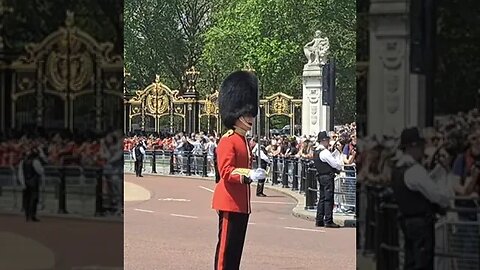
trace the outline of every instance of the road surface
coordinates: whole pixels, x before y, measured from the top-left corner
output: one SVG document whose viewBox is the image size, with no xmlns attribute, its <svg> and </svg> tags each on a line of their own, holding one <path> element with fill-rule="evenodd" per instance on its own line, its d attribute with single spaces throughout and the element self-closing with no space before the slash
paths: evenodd
<svg viewBox="0 0 480 270">
<path fill-rule="evenodd" d="M 211 198 L 215 183 L 209 180 L 162 176 L 147 176 L 140 178 L 130 175 L 125 175 L 125 227 L 125 269 L 146 270 L 190 269 L 195 270 L 212 269 L 217 236 L 218 218 L 216 212 L 211 209 Z M 241 269 L 250 270 L 264 269 L 268 270 L 291 269 L 355 269 L 356 255 L 356 236 L 355 228 L 332 229 L 315 227 L 313 222 L 300 219 L 292 216 L 292 210 L 296 204 L 294 200 L 280 193 L 266 190 L 267 198 L 252 197 L 252 212 L 246 238 Z M 134 191 L 129 191 L 131 187 L 136 187 Z M 251 187 L 254 195 L 255 187 Z"/>
<path fill-rule="evenodd" d="M 51 217 L 43 217 L 39 215 L 41 222 L 25 222 L 25 216 L 9 215 L 0 215 L 0 269 L 88 269 L 84 267 L 99 266 L 108 269 L 122 269 L 123 261 L 123 232 L 123 222 L 111 222 Z"/>
</svg>

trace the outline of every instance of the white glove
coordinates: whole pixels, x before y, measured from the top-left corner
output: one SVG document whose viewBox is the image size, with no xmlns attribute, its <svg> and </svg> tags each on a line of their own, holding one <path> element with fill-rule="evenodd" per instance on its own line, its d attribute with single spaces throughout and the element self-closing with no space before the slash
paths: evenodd
<svg viewBox="0 0 480 270">
<path fill-rule="evenodd" d="M 267 174 L 266 170 L 265 170 L 261 168 L 256 168 L 258 169 L 252 169 L 249 174 L 249 178 L 253 181 L 257 181 L 261 179 L 266 179 L 266 174 Z"/>
</svg>

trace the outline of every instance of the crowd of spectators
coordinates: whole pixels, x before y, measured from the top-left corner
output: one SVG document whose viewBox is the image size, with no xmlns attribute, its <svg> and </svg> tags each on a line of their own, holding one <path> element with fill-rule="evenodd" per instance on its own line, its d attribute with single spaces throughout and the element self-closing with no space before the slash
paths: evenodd
<svg viewBox="0 0 480 270">
<path fill-rule="evenodd" d="M 58 131 L 48 132 L 40 130 L 23 130 L 18 132 L 13 131 L 6 134 L 0 134 L 0 167 L 16 167 L 24 156 L 28 149 L 37 149 L 40 156 L 45 165 L 59 166 L 68 165 L 77 165 L 83 167 L 105 167 L 122 168 L 123 164 L 122 141 L 123 134 L 122 131 L 115 131 L 102 134 L 86 133 L 77 133 L 66 131 Z"/>
<path fill-rule="evenodd" d="M 480 189 L 480 113 L 476 108 L 466 113 L 461 113 L 441 118 L 433 126 L 422 130 L 425 141 L 423 164 L 439 189 L 450 198 L 450 208 L 467 209 L 478 209 L 478 204 Z M 356 159 L 359 170 L 357 178 L 362 187 L 383 187 L 385 191 L 390 188 L 392 168 L 402 156 L 402 152 L 398 147 L 399 141 L 397 137 L 391 136 L 383 137 L 369 137 L 359 142 L 360 156 Z M 452 221 L 457 221 L 478 222 L 477 214 L 467 210 L 448 211 L 443 218 Z M 477 232 L 471 232 L 467 235 L 475 235 Z"/>
<path fill-rule="evenodd" d="M 44 168 L 48 166 L 55 168 L 60 168 L 66 166 L 74 166 L 82 168 L 102 169 L 103 191 L 104 197 L 110 199 L 103 202 L 103 206 L 117 214 L 121 214 L 123 201 L 123 193 L 122 189 L 123 185 L 122 177 L 123 169 L 123 157 L 122 144 L 123 132 L 120 130 L 96 134 L 92 132 L 70 132 L 66 130 L 47 131 L 39 129 L 23 129 L 25 130 L 11 131 L 5 134 L 0 134 L 0 168 L 9 168 L 18 173 L 20 172 L 19 165 L 29 152 L 35 152 Z M 46 184 L 42 181 L 41 185 Z"/>
<path fill-rule="evenodd" d="M 213 158 L 214 152 L 220 138 L 221 134 L 209 134 L 204 132 L 194 133 L 189 135 L 182 132 L 173 135 L 167 134 L 130 134 L 124 138 L 124 152 L 129 152 L 132 156 L 135 147 L 141 142 L 144 141 L 147 147 L 147 151 L 172 151 L 174 154 L 174 163 L 181 164 L 187 154 L 196 155 L 200 156 L 206 154 L 208 161 L 208 175 L 214 175 Z M 270 159 L 274 157 L 281 158 L 300 158 L 309 159 L 313 158 L 313 151 L 317 143 L 317 136 L 298 136 L 274 135 L 269 137 L 262 137 L 260 140 L 260 145 Z M 335 130 L 330 132 L 331 142 L 330 149 L 334 155 L 342 164 L 346 165 L 353 166 L 356 158 L 356 127 L 355 123 L 335 127 Z M 248 141 L 252 150 L 257 142 L 257 137 L 247 136 Z M 193 158 L 193 166 L 197 168 L 196 164 L 201 163 Z M 197 169 L 193 169 L 194 173 L 199 173 Z"/>
<path fill-rule="evenodd" d="M 479 146 L 480 118 L 480 113 L 476 108 L 466 113 L 461 113 L 441 118 L 435 122 L 434 127 L 429 127 L 422 130 L 423 136 L 425 140 L 425 150 L 423 164 L 432 174 L 436 179 L 443 178 L 448 175 L 453 176 L 460 176 L 464 162 L 461 160 L 466 158 L 469 164 L 468 169 L 478 160 L 480 152 Z M 390 180 L 390 170 L 394 163 L 402 154 L 398 146 L 399 141 L 398 137 L 392 136 L 371 136 L 363 139 L 359 144 L 361 154 L 356 160 L 361 166 L 358 177 L 359 182 L 378 184 L 388 184 Z"/>
</svg>

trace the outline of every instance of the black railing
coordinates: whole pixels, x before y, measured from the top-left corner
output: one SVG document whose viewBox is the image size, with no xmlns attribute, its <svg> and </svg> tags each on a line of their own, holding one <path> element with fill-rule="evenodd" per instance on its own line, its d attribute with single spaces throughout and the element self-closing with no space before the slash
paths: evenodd
<svg viewBox="0 0 480 270">
<path fill-rule="evenodd" d="M 305 209 L 312 210 L 316 209 L 316 204 L 318 197 L 317 181 L 316 172 L 310 159 L 290 157 L 272 157 L 270 166 L 270 173 L 271 185 L 277 185 L 282 184 L 282 188 L 287 188 L 305 195 Z M 213 168 L 209 167 L 208 160 L 214 158 L 208 156 L 206 151 L 200 154 L 195 154 L 185 151 L 150 150 L 146 152 L 146 156 L 143 161 L 143 171 L 152 173 L 176 175 L 184 175 L 189 176 L 194 175 L 205 177 L 215 175 Z M 349 180 L 345 181 L 348 185 L 344 190 L 337 188 L 334 193 L 348 198 L 348 204 L 355 207 L 356 184 L 355 177 L 343 177 Z M 130 152 L 125 152 L 125 170 L 133 172 L 133 158 Z M 257 167 L 257 161 L 253 159 L 253 166 Z M 344 172 L 355 173 L 354 171 L 347 170 Z M 340 203 L 334 202 L 338 205 Z M 338 186 L 344 186 L 339 184 Z"/>
<path fill-rule="evenodd" d="M 365 235 L 360 239 L 364 239 L 360 246 L 363 254 L 373 254 L 376 262 L 376 269 L 402 269 L 404 254 L 404 249 L 401 243 L 400 213 L 398 209 L 398 206 L 393 198 L 393 190 L 387 185 L 363 184 L 362 192 L 366 193 L 366 200 L 361 202 L 367 204 L 361 208 L 366 209 L 365 214 L 358 217 L 362 220 L 363 226 L 358 227 L 363 229 L 358 230 L 356 234 Z M 437 219 L 435 225 L 435 235 L 436 247 L 434 252 L 435 256 L 435 269 L 439 268 L 444 269 L 477 269 L 480 258 L 480 221 L 465 221 L 447 218 L 448 216 L 437 215 Z M 446 213 L 452 214 L 459 213 L 470 213 L 474 215 L 480 215 L 480 207 L 471 207 L 473 208 L 457 207 L 453 207 L 446 210 Z M 468 198 L 454 197 L 452 201 L 463 199 L 469 200 L 473 202 L 473 198 Z"/>
<path fill-rule="evenodd" d="M 98 167 L 62 166 L 45 166 L 41 184 L 40 196 L 42 199 L 40 203 L 40 210 L 44 210 L 46 202 L 45 197 L 52 193 L 45 190 L 52 189 L 53 193 L 53 199 L 57 201 L 56 212 L 59 214 L 70 214 L 68 202 L 76 199 L 69 200 L 69 196 L 79 196 L 78 201 L 82 209 L 79 211 L 73 211 L 83 215 L 103 216 L 108 212 L 115 213 L 118 215 L 123 215 L 123 172 L 120 167 L 115 170 Z M 17 173 L 17 168 L 11 167 L 0 168 L 0 179 L 9 179 L 9 181 L 0 181 L 1 186 L 4 192 L 0 196 L 13 196 L 7 198 L 12 200 L 11 210 L 19 208 L 18 200 L 23 188 L 18 180 Z M 83 206 L 88 199 L 94 200 L 94 209 L 83 209 Z M 105 186 L 107 186 L 108 190 L 104 190 Z M 3 199 L 4 203 L 9 200 Z M 53 207 L 51 203 L 49 205 Z"/>
</svg>

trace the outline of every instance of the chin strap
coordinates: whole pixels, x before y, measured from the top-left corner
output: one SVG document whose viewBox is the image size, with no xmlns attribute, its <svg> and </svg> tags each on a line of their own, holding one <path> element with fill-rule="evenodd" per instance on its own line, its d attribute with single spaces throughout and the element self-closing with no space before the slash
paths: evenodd
<svg viewBox="0 0 480 270">
<path fill-rule="evenodd" d="M 244 120 L 243 116 L 239 118 L 239 121 L 243 123 L 245 125 L 250 128 L 252 128 L 252 125 L 248 123 Z"/>
</svg>

